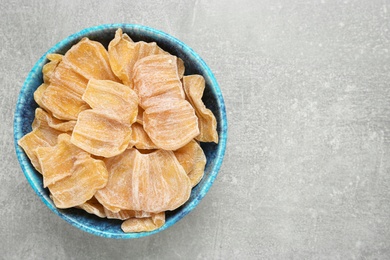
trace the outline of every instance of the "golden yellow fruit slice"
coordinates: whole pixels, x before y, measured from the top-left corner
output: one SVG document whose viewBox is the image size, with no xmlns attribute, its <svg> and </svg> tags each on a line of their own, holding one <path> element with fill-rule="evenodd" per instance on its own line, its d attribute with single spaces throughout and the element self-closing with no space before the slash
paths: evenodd
<svg viewBox="0 0 390 260">
<path fill-rule="evenodd" d="M 192 75 L 188 76 L 183 76 L 183 87 L 185 91 L 187 97 L 189 101 L 195 109 L 197 116 L 199 120 L 198 125 L 199 125 L 200 133 L 196 138 L 198 140 L 202 142 L 213 142 L 218 143 L 217 123 L 216 119 L 211 110 L 207 109 L 204 104 L 202 100 L 203 93 L 205 88 L 205 82 L 204 78 L 200 75 Z"/>
<path fill-rule="evenodd" d="M 116 219 L 125 220 L 131 218 L 141 218 L 150 217 L 151 215 L 150 213 L 141 211 L 127 210 L 121 210 L 118 212 L 113 212 L 108 209 L 104 208 L 104 211 L 108 219 Z"/>
<path fill-rule="evenodd" d="M 148 154 L 144 154 L 138 153 L 141 160 L 140 164 L 135 167 L 136 170 L 133 173 L 133 206 L 135 210 L 142 210 L 148 212 L 159 212 L 176 209 L 187 201 L 190 195 L 191 189 L 191 184 L 189 179 L 184 170 L 171 151 L 158 150 Z"/>
<path fill-rule="evenodd" d="M 135 122 L 138 114 L 138 98 L 134 91 L 127 86 L 123 85 L 123 84 L 108 80 L 101 80 L 91 79 L 88 83 L 86 90 L 82 98 L 85 101 L 96 111 L 100 111 L 111 117 L 116 119 L 125 124 L 131 124 Z"/>
<path fill-rule="evenodd" d="M 125 85 L 130 86 L 132 85 L 131 73 L 132 67 L 131 63 L 132 63 L 134 56 L 134 49 L 135 45 L 127 34 L 123 34 L 122 29 L 118 29 L 115 34 L 115 38 L 109 43 L 108 50 L 109 60 L 112 70 L 117 77 L 122 80 Z"/>
<path fill-rule="evenodd" d="M 80 112 L 89 108 L 87 103 L 81 99 L 81 95 L 77 93 L 73 92 L 66 88 L 62 86 L 50 84 L 45 90 L 41 97 L 40 101 L 43 107 L 51 112 L 53 116 L 59 119 L 66 120 L 76 120 Z"/>
<path fill-rule="evenodd" d="M 184 62 L 181 58 L 177 58 L 177 72 L 180 79 L 182 79 L 184 75 L 185 71 L 185 67 Z"/>
<path fill-rule="evenodd" d="M 73 129 L 76 123 L 76 121 L 63 121 L 53 117 L 48 113 L 42 109 L 41 108 L 37 108 L 35 112 L 35 119 L 37 119 L 33 121 L 32 128 L 33 129 L 39 128 L 39 127 L 42 123 L 43 122 L 48 124 L 46 125 L 56 130 L 63 132 L 71 132 Z"/>
<path fill-rule="evenodd" d="M 132 65 L 132 70 L 133 68 L 135 63 L 139 60 L 145 57 L 153 55 L 169 55 L 175 58 L 176 62 L 176 71 L 178 75 L 179 78 L 182 78 L 184 74 L 185 70 L 185 68 L 183 60 L 161 49 L 155 42 L 151 42 L 147 43 L 142 41 L 135 43 L 135 51 L 136 53 L 134 61 Z"/>
<path fill-rule="evenodd" d="M 69 120 L 75 120 L 79 112 L 80 112 L 90 107 L 81 99 L 88 82 L 86 78 L 77 73 L 68 65 L 61 60 L 50 74 L 50 85 L 46 86 L 44 85 L 40 86 L 34 94 L 34 98 L 39 105 L 49 111 L 51 111 L 54 116 L 60 119 Z"/>
<path fill-rule="evenodd" d="M 76 206 L 78 208 L 82 209 L 91 214 L 93 214 L 101 218 L 105 218 L 107 217 L 105 213 L 104 208 L 97 200 L 95 197 L 92 197 L 91 199 L 80 205 Z"/>
<path fill-rule="evenodd" d="M 132 87 L 133 68 L 135 63 L 139 60 L 143 58 L 151 55 L 162 54 L 169 54 L 157 46 L 156 42 L 147 43 L 142 41 L 138 42 L 133 42 L 127 34 L 123 34 L 122 29 L 118 29 L 116 32 L 115 37 L 110 43 L 108 48 L 109 58 L 110 64 L 113 71 L 118 78 L 122 80 L 125 85 Z M 180 65 L 180 73 L 184 73 L 184 64 L 182 61 L 177 63 Z"/>
<path fill-rule="evenodd" d="M 143 114 L 144 123 L 143 127 L 150 138 L 159 148 L 166 150 L 175 150 L 189 143 L 193 138 L 199 134 L 198 123 L 198 119 L 193 108 L 189 103 L 189 102 L 183 99 L 175 99 L 165 102 L 157 103 L 152 107 L 146 109 Z"/>
<path fill-rule="evenodd" d="M 165 224 L 165 212 L 161 212 L 161 213 L 154 214 L 150 217 L 144 218 L 131 218 L 123 222 L 121 226 L 122 230 L 127 233 L 130 232 L 145 232 L 152 231 L 161 227 Z"/>
<path fill-rule="evenodd" d="M 177 60 L 175 56 L 162 54 L 163 55 L 153 55 L 140 59 L 134 66 L 134 76 L 133 80 L 134 84 L 134 89 L 139 97 L 140 106 L 145 109 L 155 105 L 156 103 L 160 103 L 168 99 L 184 99 L 185 97 L 181 82 L 178 75 L 177 68 Z"/>
<path fill-rule="evenodd" d="M 42 97 L 45 91 L 49 85 L 50 84 L 44 83 L 43 83 L 35 90 L 34 95 L 34 99 L 37 104 L 41 107 L 49 111 L 49 109 L 45 108 L 45 106 L 41 103 Z"/>
<path fill-rule="evenodd" d="M 97 156 L 110 157 L 120 154 L 126 149 L 131 139 L 131 126 L 127 124 L 124 124 L 115 119 L 111 118 L 103 113 L 89 109 L 82 112 L 78 115 L 77 122 L 72 133 L 71 141 L 73 144 L 90 153 Z"/>
<path fill-rule="evenodd" d="M 60 62 L 56 68 L 51 78 L 51 84 L 60 86 L 76 94 L 81 97 L 83 95 L 87 85 L 88 81 L 88 80 L 79 74 L 74 71 L 71 67 L 64 62 Z"/>
<path fill-rule="evenodd" d="M 129 149 L 117 156 L 106 160 L 105 161 L 109 175 L 109 179 L 106 187 L 96 192 L 96 198 L 107 208 L 116 212 L 115 209 L 124 209 L 149 212 L 153 213 L 176 209 L 188 200 L 191 190 L 191 184 L 189 179 L 183 168 L 179 163 L 174 155 L 171 151 L 158 150 L 154 152 L 146 154 L 141 154 L 137 149 Z"/>
<path fill-rule="evenodd" d="M 107 51 L 102 44 L 96 41 L 89 40 L 88 38 L 83 38 L 81 41 L 74 45 L 73 45 L 71 49 L 67 51 L 63 58 L 63 62 L 64 62 L 69 66 L 76 72 L 84 77 L 88 80 L 92 78 L 105 80 L 109 80 L 118 81 L 117 77 L 113 73 L 110 66 Z"/>
<path fill-rule="evenodd" d="M 192 186 L 193 187 L 199 183 L 203 176 L 206 163 L 206 157 L 202 149 L 198 143 L 193 139 L 191 142 L 179 149 L 173 152 L 175 155 L 179 162 L 183 167 L 190 179 Z"/>
<path fill-rule="evenodd" d="M 58 142 L 55 146 L 43 147 L 38 147 L 36 150 L 36 154 L 42 171 L 44 187 L 51 185 L 64 178 L 71 175 L 75 170 L 80 161 L 83 161 L 91 157 L 90 155 L 83 150 L 77 147 L 70 143 L 70 135 L 66 134 L 62 134 L 58 136 Z"/>
<path fill-rule="evenodd" d="M 46 139 L 46 136 L 41 129 L 37 129 L 22 137 L 18 142 L 19 146 L 21 146 L 30 160 L 32 164 L 37 171 L 41 173 L 41 168 L 39 162 L 39 161 L 36 155 L 36 151 L 37 147 L 44 147 L 51 146 L 51 142 L 50 144 Z"/>
<path fill-rule="evenodd" d="M 22 137 L 17 143 L 22 147 L 26 154 L 29 158 L 32 164 L 37 171 L 41 173 L 41 168 L 36 153 L 36 149 L 39 147 L 46 147 L 55 145 L 57 142 L 57 136 L 64 132 L 56 130 L 49 126 L 49 117 L 41 116 L 42 109 L 37 108 L 35 112 L 35 116 L 34 120 L 32 124 L 33 128 L 32 132 L 29 133 Z"/>
<path fill-rule="evenodd" d="M 158 148 L 149 137 L 145 131 L 142 125 L 138 123 L 134 123 L 132 126 L 132 141 L 131 139 L 132 146 L 134 146 L 138 149 L 158 149 Z M 130 148 L 132 147 L 127 147 Z"/>
<path fill-rule="evenodd" d="M 57 54 L 49 54 L 48 53 L 47 58 L 49 61 L 48 63 L 44 65 L 42 70 L 44 83 L 50 84 L 52 76 L 56 68 L 62 59 L 63 55 Z"/>
<path fill-rule="evenodd" d="M 80 205 L 91 199 L 96 192 L 98 190 L 102 188 L 106 185 L 108 178 L 107 170 L 103 161 L 90 158 L 82 160 L 78 160 L 74 166 L 74 170 L 71 176 L 66 177 L 48 186 L 49 190 L 53 196 L 53 200 L 57 208 L 68 208 Z"/>
<path fill-rule="evenodd" d="M 114 157 L 104 160 L 109 174 L 108 182 L 106 187 L 96 192 L 95 196 L 102 205 L 106 208 L 115 213 L 117 213 L 122 209 L 133 210 L 132 205 L 132 174 L 137 153 L 134 149 L 130 149 Z"/>
</svg>

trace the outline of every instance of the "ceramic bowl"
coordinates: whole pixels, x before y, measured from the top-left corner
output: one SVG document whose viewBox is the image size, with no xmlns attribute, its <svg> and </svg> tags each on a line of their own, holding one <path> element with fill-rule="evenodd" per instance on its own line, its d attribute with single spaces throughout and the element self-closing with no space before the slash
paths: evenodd
<svg viewBox="0 0 390 260">
<path fill-rule="evenodd" d="M 72 225 L 82 230 L 98 236 L 121 239 L 137 238 L 157 233 L 162 231 L 173 225 L 194 209 L 206 194 L 215 180 L 222 163 L 226 147 L 227 133 L 227 123 L 224 100 L 218 84 L 213 74 L 202 58 L 189 47 L 177 39 L 163 32 L 144 26 L 132 24 L 107 24 L 85 29 L 66 38 L 47 51 L 36 63 L 28 75 L 22 87 L 17 103 L 14 118 L 14 140 L 17 157 L 27 180 L 38 196 L 50 210 Z M 198 185 L 193 188 L 189 200 L 179 208 L 166 214 L 166 223 L 160 228 L 151 232 L 131 233 L 124 233 L 120 227 L 122 221 L 109 219 L 102 219 L 78 209 L 57 209 L 50 198 L 48 190 L 43 187 L 41 175 L 35 170 L 28 158 L 17 142 L 22 137 L 31 131 L 31 127 L 34 117 L 34 112 L 37 106 L 33 98 L 33 93 L 42 82 L 42 68 L 48 61 L 45 56 L 50 53 L 59 53 L 63 54 L 81 39 L 85 37 L 100 42 L 107 48 L 109 42 L 114 38 L 115 32 L 118 28 L 122 28 L 123 32 L 128 34 L 135 41 L 156 42 L 161 48 L 181 58 L 185 62 L 186 74 L 201 74 L 205 78 L 206 86 L 203 98 L 204 103 L 214 114 L 217 120 L 217 129 L 219 136 L 219 143 L 201 143 L 207 158 L 204 177 Z"/>
</svg>

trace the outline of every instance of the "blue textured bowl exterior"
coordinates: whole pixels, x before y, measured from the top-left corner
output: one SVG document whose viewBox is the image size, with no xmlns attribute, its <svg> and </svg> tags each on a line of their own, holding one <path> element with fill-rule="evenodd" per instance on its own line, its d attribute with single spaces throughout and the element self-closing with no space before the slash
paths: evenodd
<svg viewBox="0 0 390 260">
<path fill-rule="evenodd" d="M 74 226 L 92 234 L 104 237 L 122 239 L 136 238 L 154 234 L 168 228 L 181 219 L 193 209 L 206 194 L 214 181 L 221 166 L 226 148 L 227 134 L 227 121 L 224 101 L 216 79 L 207 65 L 193 50 L 177 39 L 163 32 L 145 26 L 130 24 L 107 24 L 85 29 L 68 37 L 54 46 L 38 60 L 27 77 L 21 90 L 17 103 L 14 119 L 14 140 L 17 157 L 27 180 L 40 198 L 53 212 Z M 217 129 L 219 136 L 219 144 L 209 143 L 201 143 L 207 158 L 204 179 L 193 189 L 190 198 L 184 205 L 172 212 L 166 212 L 166 223 L 160 228 L 151 232 L 131 233 L 124 233 L 120 227 L 122 221 L 107 219 L 102 219 L 78 209 L 57 209 L 50 198 L 48 190 L 43 188 L 41 175 L 35 170 L 27 156 L 17 143 L 20 138 L 31 131 L 31 126 L 37 106 L 33 98 L 33 93 L 42 82 L 42 68 L 47 61 L 46 55 L 50 53 L 59 53 L 63 54 L 81 39 L 85 37 L 101 42 L 106 48 L 110 41 L 114 38 L 115 32 L 119 27 L 135 41 L 156 42 L 163 49 L 183 59 L 186 69 L 185 75 L 200 74 L 205 78 L 206 84 L 203 100 L 206 106 L 212 110 L 217 120 Z"/>
</svg>

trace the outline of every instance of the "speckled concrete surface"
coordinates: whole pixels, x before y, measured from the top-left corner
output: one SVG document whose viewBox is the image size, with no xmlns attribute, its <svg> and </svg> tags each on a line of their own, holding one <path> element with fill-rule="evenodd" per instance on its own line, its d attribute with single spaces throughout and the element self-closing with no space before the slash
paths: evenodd
<svg viewBox="0 0 390 260">
<path fill-rule="evenodd" d="M 287 259 L 390 259 L 390 2 L 383 0 L 346 0 L 342 1 L 318 0 L 161 1 L 6 1 L 2 2 L 0 10 L 0 108 L 0 137 L 2 169 L 0 175 L 0 259 Z M 157 235 L 136 240 L 111 240 L 93 236 L 76 229 L 49 211 L 33 192 L 23 175 L 14 153 L 12 121 L 17 97 L 25 78 L 35 62 L 47 49 L 70 34 L 93 25 L 116 22 L 139 23 L 162 30 L 182 40 L 201 55 L 215 73 L 224 95 L 229 118 L 229 139 L 225 160 L 214 186 L 195 210 L 176 225 Z"/>
</svg>

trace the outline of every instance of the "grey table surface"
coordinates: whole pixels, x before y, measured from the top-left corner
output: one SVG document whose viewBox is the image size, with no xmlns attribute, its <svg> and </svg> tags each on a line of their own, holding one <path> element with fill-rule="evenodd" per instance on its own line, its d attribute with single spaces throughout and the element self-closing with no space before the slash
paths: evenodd
<svg viewBox="0 0 390 260">
<path fill-rule="evenodd" d="M 0 259 L 390 259 L 390 2 L 386 0 L 300 0 L 162 1 L 38 1 L 4 0 L 0 9 L 0 144 L 1 148 L 0 199 Z M 212 188 L 196 209 L 174 226 L 156 235 L 134 240 L 114 240 L 97 237 L 76 229 L 52 213 L 37 197 L 24 177 L 14 152 L 13 135 L 13 114 L 20 89 L 33 64 L 52 46 L 63 38 L 84 28 L 100 24 L 118 22 L 143 24 L 162 30 L 180 39 L 200 54 L 213 71 L 221 87 L 225 99 L 229 124 L 228 147 L 223 165 Z"/>
</svg>

